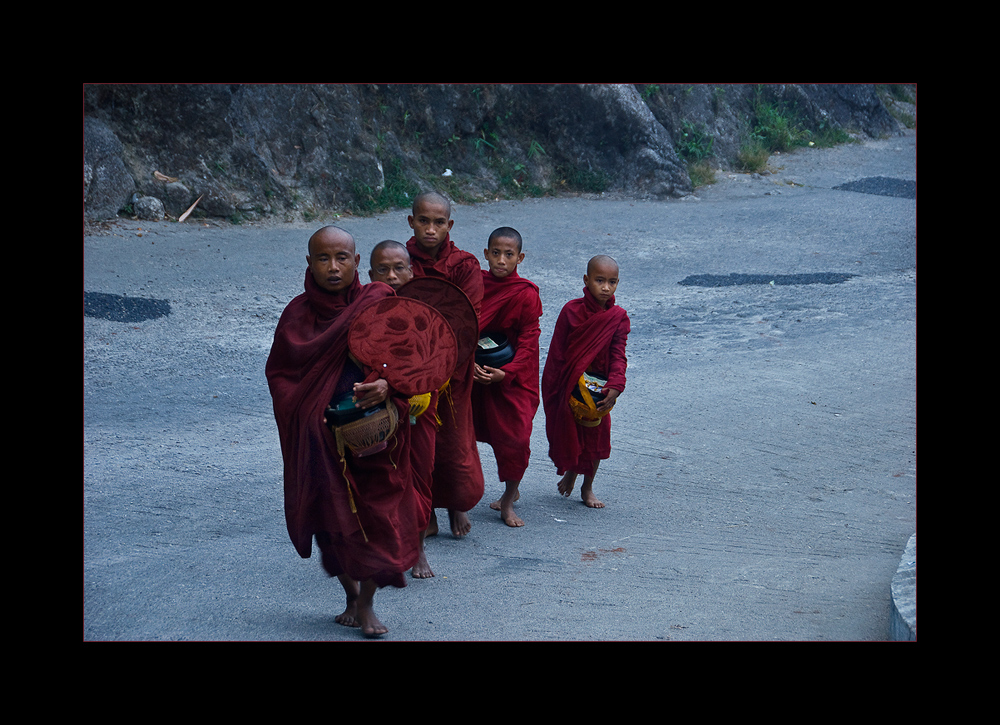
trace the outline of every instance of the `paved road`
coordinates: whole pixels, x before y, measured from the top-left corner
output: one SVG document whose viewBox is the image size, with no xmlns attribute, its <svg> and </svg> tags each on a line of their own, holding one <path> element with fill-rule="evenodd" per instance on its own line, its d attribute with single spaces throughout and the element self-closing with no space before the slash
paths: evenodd
<svg viewBox="0 0 1000 725">
<path fill-rule="evenodd" d="M 491 451 L 481 448 L 488 495 L 471 513 L 474 529 L 463 541 L 443 535 L 427 543 L 436 578 L 379 592 L 376 606 L 392 640 L 879 640 L 888 637 L 891 580 L 916 523 L 916 201 L 898 181 L 916 181 L 916 137 L 774 156 L 775 175 L 755 178 L 733 175 L 684 202 L 548 199 L 456 207 L 454 237 L 459 246 L 478 254 L 492 228 L 510 224 L 524 233 L 526 258 L 521 271 L 543 289 L 542 357 L 561 304 L 581 293 L 585 262 L 594 253 L 609 252 L 622 264 L 618 299 L 631 315 L 628 388 L 614 411 L 613 456 L 602 465 L 595 488 L 608 507 L 596 511 L 558 495 L 539 413 L 518 511 L 528 524 L 517 531 L 504 526 L 487 504 L 501 492 Z M 283 527 L 280 453 L 263 371 L 275 323 L 287 301 L 301 290 L 306 238 L 319 225 L 206 226 L 191 223 L 119 224 L 84 241 L 84 320 L 84 639 L 89 640 L 357 640 L 358 632 L 332 622 L 343 603 L 338 583 L 325 577 L 317 559 L 299 559 Z M 403 211 L 344 221 L 365 256 L 377 241 L 409 236 Z"/>
</svg>

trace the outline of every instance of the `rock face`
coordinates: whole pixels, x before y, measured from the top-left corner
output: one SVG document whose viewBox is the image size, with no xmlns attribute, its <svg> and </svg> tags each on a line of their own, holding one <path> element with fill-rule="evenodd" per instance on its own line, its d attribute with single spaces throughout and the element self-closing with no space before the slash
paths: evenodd
<svg viewBox="0 0 1000 725">
<path fill-rule="evenodd" d="M 84 117 L 84 201 L 86 214 L 89 218 L 100 219 L 114 218 L 121 207 L 125 204 L 135 190 L 134 178 L 127 168 L 123 158 L 123 146 L 116 136 L 103 122 L 91 117 Z"/>
<path fill-rule="evenodd" d="M 795 110 L 800 123 L 809 128 L 835 125 L 872 138 L 899 131 L 872 85 L 678 85 L 556 84 L 471 85 L 119 85 L 84 86 L 84 175 L 85 217 L 89 220 L 111 219 L 127 205 L 155 214 L 157 205 L 142 199 L 152 197 L 161 203 L 165 214 L 175 219 L 197 201 L 196 214 L 238 220 L 264 217 L 313 219 L 337 212 L 361 213 L 391 206 L 408 206 L 414 193 L 433 188 L 460 202 L 569 191 L 621 193 L 640 198 L 682 197 L 692 191 L 687 165 L 678 152 L 678 141 L 689 128 L 700 128 L 712 139 L 715 164 L 730 167 L 749 128 L 753 100 L 762 94 Z"/>
</svg>

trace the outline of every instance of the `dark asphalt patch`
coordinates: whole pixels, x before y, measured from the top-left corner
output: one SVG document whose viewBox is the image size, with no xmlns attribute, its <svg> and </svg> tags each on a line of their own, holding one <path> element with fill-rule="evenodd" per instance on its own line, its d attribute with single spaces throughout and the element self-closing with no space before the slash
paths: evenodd
<svg viewBox="0 0 1000 725">
<path fill-rule="evenodd" d="M 84 292 L 84 316 L 105 319 L 117 322 L 139 322 L 169 315 L 171 310 L 168 301 L 164 300 L 129 297 L 121 295 L 91 292 Z"/>
<path fill-rule="evenodd" d="M 753 274 L 742 274 L 734 273 L 727 275 L 716 275 L 710 274 L 690 275 L 677 283 L 685 286 L 722 287 L 744 285 L 797 285 L 820 284 L 836 284 L 841 283 L 858 275 L 845 273 L 822 272 L 824 273 L 812 273 L 777 275 Z"/>
<path fill-rule="evenodd" d="M 835 189 L 869 194 L 890 196 L 916 200 L 916 181 L 906 180 L 880 176 L 864 178 L 833 187 Z"/>
</svg>

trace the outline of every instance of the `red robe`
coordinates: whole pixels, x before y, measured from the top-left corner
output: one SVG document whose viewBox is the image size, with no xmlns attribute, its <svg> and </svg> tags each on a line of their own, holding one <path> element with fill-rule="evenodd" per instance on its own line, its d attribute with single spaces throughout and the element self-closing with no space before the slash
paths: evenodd
<svg viewBox="0 0 1000 725">
<path fill-rule="evenodd" d="M 433 481 L 434 457 L 438 424 L 436 420 L 439 395 L 438 391 L 432 391 L 429 406 L 410 427 L 411 469 L 417 509 L 418 530 L 423 531 L 428 527 L 433 509 Z"/>
<path fill-rule="evenodd" d="M 358 581 L 372 579 L 380 586 L 406 586 L 404 574 L 416 562 L 419 551 L 419 531 L 409 466 L 409 426 L 400 424 L 389 449 L 360 459 L 346 452 L 346 468 L 337 453 L 334 435 L 323 422 L 324 411 L 335 392 L 347 367 L 347 335 L 352 320 L 366 305 L 393 294 L 391 287 L 380 282 L 362 286 L 357 278 L 342 294 L 331 294 L 318 287 L 307 270 L 304 293 L 292 299 L 280 317 L 265 370 L 272 398 L 284 465 L 284 492 L 286 525 L 291 541 L 302 558 L 311 557 L 313 535 L 322 552 L 323 566 L 332 577 L 345 573 Z M 393 395 L 386 403 L 396 405 L 402 423 L 408 421 L 408 402 Z"/>
<path fill-rule="evenodd" d="M 459 361 L 459 367 L 450 380 L 448 395 L 441 395 L 436 409 L 441 422 L 436 434 L 432 479 L 433 507 L 468 512 L 481 500 L 485 488 L 472 417 L 471 401 L 474 367 L 474 356 L 470 355 L 467 361 Z M 454 284 L 465 292 L 479 316 L 483 298 L 483 286 L 480 264 L 475 256 L 456 247 L 448 235 L 434 260 L 422 250 L 412 236 L 406 245 L 409 252 L 414 276 L 438 277 Z M 420 457 L 419 450 L 413 454 Z"/>
<path fill-rule="evenodd" d="M 544 368 L 542 380 L 542 395 L 550 457 L 555 462 L 559 476 L 568 471 L 586 475 L 593 474 L 594 461 L 609 458 L 611 449 L 610 441 L 611 413 L 606 414 L 598 427 L 585 427 L 576 423 L 569 405 L 569 399 L 582 374 L 588 371 L 608 380 L 606 387 L 624 391 L 627 362 L 625 352 L 627 337 L 630 331 L 630 321 L 624 309 L 616 305 L 613 296 L 604 310 L 585 287 L 584 296 L 570 301 L 562 309 L 556 323 Z"/>
<path fill-rule="evenodd" d="M 528 466 L 533 419 L 539 406 L 539 320 L 542 310 L 538 286 L 514 272 L 501 280 L 487 270 L 482 270 L 484 294 L 480 324 L 480 333 L 503 332 L 515 350 L 514 359 L 502 367 L 506 375 L 501 383 L 488 385 L 474 384 L 472 394 L 474 422 L 477 440 L 491 445 L 495 453 L 500 481 L 521 481 Z"/>
</svg>

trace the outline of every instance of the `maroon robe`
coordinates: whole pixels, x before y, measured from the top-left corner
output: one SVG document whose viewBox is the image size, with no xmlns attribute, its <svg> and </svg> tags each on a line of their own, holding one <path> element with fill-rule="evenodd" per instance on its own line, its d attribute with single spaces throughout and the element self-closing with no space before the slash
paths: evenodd
<svg viewBox="0 0 1000 725">
<path fill-rule="evenodd" d="M 304 293 L 292 299 L 280 317 L 265 370 L 272 398 L 284 465 L 284 492 L 286 525 L 291 541 L 302 558 L 311 557 L 313 535 L 321 550 L 323 566 L 331 576 L 346 574 L 359 581 L 373 579 L 378 586 L 406 586 L 404 574 L 416 562 L 419 551 L 419 531 L 409 466 L 409 433 L 407 400 L 392 394 L 386 404 L 396 405 L 401 422 L 388 449 L 367 457 L 356 457 L 347 450 L 344 463 L 337 452 L 334 435 L 323 422 L 324 411 L 338 387 L 353 365 L 348 360 L 347 336 L 351 322 L 365 306 L 393 294 L 392 288 L 380 282 L 362 286 L 357 278 L 345 292 L 334 295 L 320 288 L 307 270 Z"/>
<path fill-rule="evenodd" d="M 470 510 L 482 499 L 485 487 L 472 418 L 471 399 L 474 369 L 474 356 L 470 355 L 466 361 L 459 361 L 458 368 L 450 380 L 448 391 L 440 396 L 437 405 L 437 413 L 441 423 L 436 432 L 432 478 L 433 507 L 466 512 Z M 438 251 L 437 259 L 433 259 L 423 251 L 412 236 L 406 243 L 414 276 L 438 277 L 454 284 L 465 292 L 478 315 L 482 306 L 483 292 L 481 268 L 475 256 L 456 247 L 448 235 Z"/>
<path fill-rule="evenodd" d="M 482 270 L 484 294 L 480 324 L 480 333 L 503 332 L 515 351 L 513 360 L 502 366 L 505 376 L 501 382 L 488 385 L 474 384 L 472 394 L 474 422 L 477 440 L 490 444 L 496 457 L 500 481 L 521 481 L 528 466 L 530 455 L 530 442 L 533 420 L 539 405 L 539 319 L 542 309 L 537 285 L 518 275 L 516 270 L 505 278 L 497 278 L 488 270 Z"/>
<path fill-rule="evenodd" d="M 569 406 L 569 399 L 582 374 L 590 372 L 606 379 L 608 388 L 624 391 L 627 362 L 625 350 L 630 323 L 627 313 L 611 298 L 603 310 L 588 289 L 584 288 L 584 296 L 570 301 L 563 307 L 555 326 L 542 377 L 542 395 L 550 457 L 555 462 L 559 476 L 568 471 L 588 475 L 594 473 L 594 461 L 608 458 L 610 454 L 611 413 L 604 415 L 599 426 L 587 427 L 577 424 Z"/>
<path fill-rule="evenodd" d="M 416 497 L 417 517 L 418 530 L 423 531 L 428 527 L 433 510 L 433 481 L 434 457 L 438 424 L 436 419 L 439 392 L 433 390 L 428 408 L 416 420 L 410 427 L 411 470 Z"/>
</svg>

